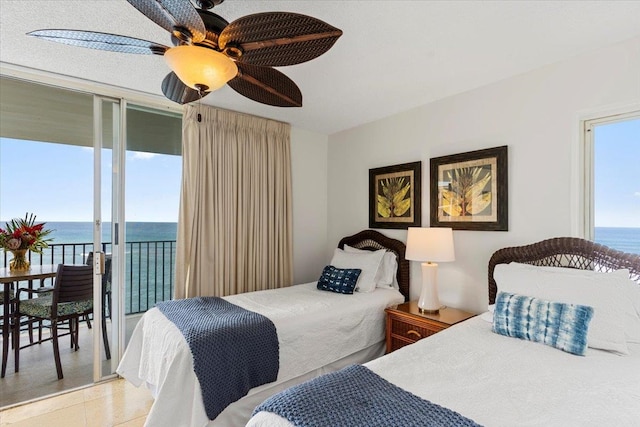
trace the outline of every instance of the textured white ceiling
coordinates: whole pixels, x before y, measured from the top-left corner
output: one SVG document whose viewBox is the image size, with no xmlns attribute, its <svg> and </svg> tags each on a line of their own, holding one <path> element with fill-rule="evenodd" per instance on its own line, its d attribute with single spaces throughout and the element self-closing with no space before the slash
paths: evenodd
<svg viewBox="0 0 640 427">
<path fill-rule="evenodd" d="M 204 103 L 288 122 L 297 127 L 328 134 L 343 130 L 559 61 L 583 52 L 640 35 L 640 1 L 319 1 L 261 1 L 227 0 L 214 11 L 229 21 L 251 13 L 270 11 L 291 11 L 313 16 L 343 30 L 344 34 L 329 52 L 310 62 L 280 69 L 297 83 L 303 94 L 303 107 L 298 109 L 269 107 L 252 101 L 226 87 L 205 97 Z M 56 44 L 25 36 L 28 31 L 48 28 L 88 30 L 126 35 L 171 45 L 168 33 L 149 20 L 124 0 L 83 0 L 79 1 L 49 0 L 0 0 L 0 61 L 161 95 L 160 83 L 169 70 L 161 57 L 98 51 Z"/>
</svg>

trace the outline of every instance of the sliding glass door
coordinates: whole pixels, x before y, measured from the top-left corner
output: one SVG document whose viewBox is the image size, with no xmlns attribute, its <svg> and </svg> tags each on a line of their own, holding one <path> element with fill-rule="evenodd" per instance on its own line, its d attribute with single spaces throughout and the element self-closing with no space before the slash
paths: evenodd
<svg viewBox="0 0 640 427">
<path fill-rule="evenodd" d="M 125 185 L 126 243 L 126 272 L 124 283 L 125 344 L 141 316 L 159 301 L 171 299 L 173 294 L 175 271 L 175 259 L 177 224 L 181 177 L 181 144 L 182 118 L 179 112 L 164 110 L 128 103 L 126 107 L 126 134 L 127 146 L 125 157 L 126 181 Z"/>
<path fill-rule="evenodd" d="M 94 189 L 93 230 L 94 300 L 93 371 L 94 381 L 99 381 L 114 374 L 122 352 L 122 328 L 124 316 L 122 309 L 122 292 L 124 280 L 124 262 L 125 234 L 123 216 L 124 163 L 123 158 L 125 143 L 125 118 L 122 100 L 95 96 L 94 101 Z"/>
<path fill-rule="evenodd" d="M 13 218 L 24 218 L 25 212 L 31 212 L 52 231 L 50 245 L 41 254 L 29 252 L 31 266 L 66 264 L 91 264 L 94 268 L 94 313 L 80 323 L 79 351 L 61 345 L 61 354 L 64 380 L 58 381 L 50 345 L 37 345 L 22 349 L 20 373 L 13 373 L 13 352 L 9 356 L 7 372 L 0 395 L 0 406 L 10 405 L 83 386 L 113 376 L 128 338 L 140 317 L 158 301 L 169 299 L 173 296 L 176 233 L 181 174 L 181 114 L 179 106 L 159 107 L 129 103 L 122 98 L 97 95 L 2 75 L 0 79 L 0 202 L 0 227 Z M 11 257 L 0 250 L 0 267 L 6 268 Z M 32 286 L 52 286 L 54 280 L 49 278 Z M 26 329 L 19 337 L 25 345 L 30 339 Z M 31 286 L 23 280 L 16 287 Z M 49 337 L 49 331 L 45 328 L 42 336 Z"/>
<path fill-rule="evenodd" d="M 94 248 L 103 248 L 106 270 L 96 276 L 94 301 L 102 301 L 96 307 L 96 325 L 100 326 L 94 336 L 95 381 L 114 374 L 127 341 L 141 315 L 159 301 L 170 299 L 173 295 L 176 234 L 181 175 L 181 117 L 179 113 L 130 104 L 120 100 L 96 96 L 94 118 L 96 135 L 94 173 Z"/>
</svg>

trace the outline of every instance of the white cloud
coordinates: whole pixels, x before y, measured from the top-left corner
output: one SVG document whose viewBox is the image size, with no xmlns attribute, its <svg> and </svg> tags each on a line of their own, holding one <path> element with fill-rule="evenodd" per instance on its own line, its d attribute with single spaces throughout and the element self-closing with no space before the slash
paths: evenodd
<svg viewBox="0 0 640 427">
<path fill-rule="evenodd" d="M 133 159 L 147 160 L 155 157 L 159 155 L 155 153 L 141 152 L 133 152 L 132 160 Z"/>
<path fill-rule="evenodd" d="M 635 198 L 636 197 L 640 197 L 640 191 L 638 191 L 634 193 Z"/>
</svg>

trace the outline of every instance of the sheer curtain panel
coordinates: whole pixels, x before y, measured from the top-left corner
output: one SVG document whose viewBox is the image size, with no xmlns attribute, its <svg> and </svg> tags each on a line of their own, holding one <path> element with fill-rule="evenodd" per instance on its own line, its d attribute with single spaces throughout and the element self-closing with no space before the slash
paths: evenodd
<svg viewBox="0 0 640 427">
<path fill-rule="evenodd" d="M 219 296 L 287 286 L 292 282 L 292 245 L 290 125 L 288 124 L 199 105 L 185 106 L 182 141 L 183 172 L 177 242 L 175 299 L 201 296 Z"/>
</svg>

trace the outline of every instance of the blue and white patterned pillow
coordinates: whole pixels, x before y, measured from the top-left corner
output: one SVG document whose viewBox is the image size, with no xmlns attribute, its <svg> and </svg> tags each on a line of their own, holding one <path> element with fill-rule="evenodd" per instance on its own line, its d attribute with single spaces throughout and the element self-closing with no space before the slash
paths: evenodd
<svg viewBox="0 0 640 427">
<path fill-rule="evenodd" d="M 503 335 L 542 343 L 576 355 L 585 355 L 587 347 L 587 336 L 589 324 L 593 316 L 594 309 L 589 306 L 560 303 L 504 292 L 500 292 L 497 297 L 495 305 L 492 331 L 496 333 Z"/>
<path fill-rule="evenodd" d="M 324 268 L 320 278 L 319 279 L 317 285 L 317 289 L 346 294 L 353 294 L 359 276 L 362 270 L 360 269 L 343 269 L 337 268 L 331 265 L 329 265 Z"/>
</svg>

